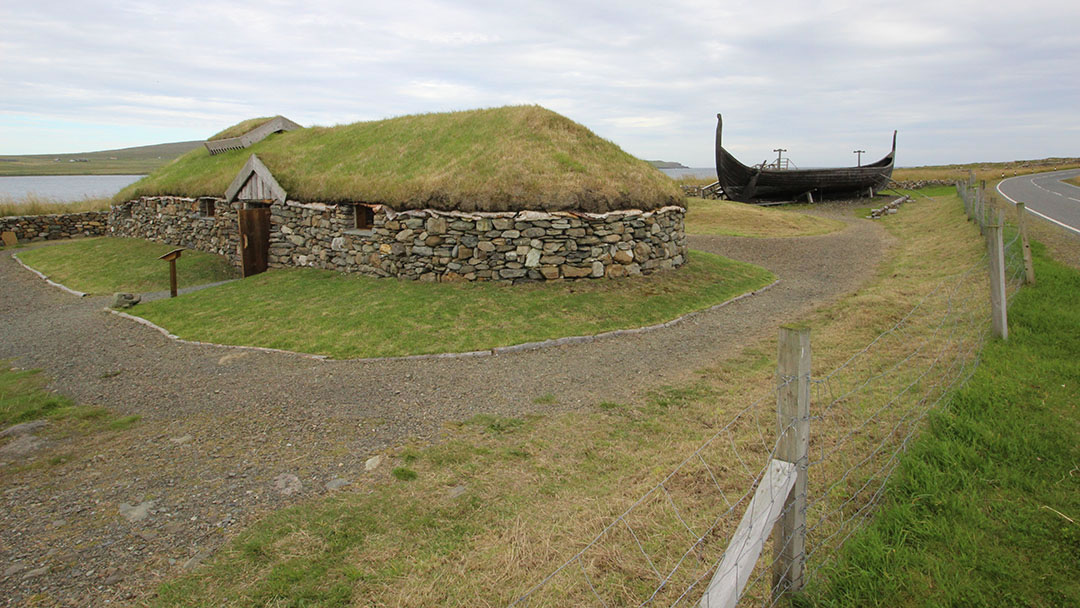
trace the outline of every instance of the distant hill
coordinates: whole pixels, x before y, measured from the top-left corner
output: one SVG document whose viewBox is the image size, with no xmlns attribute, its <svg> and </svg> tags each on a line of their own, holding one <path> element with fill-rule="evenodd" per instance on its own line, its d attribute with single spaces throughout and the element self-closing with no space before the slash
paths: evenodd
<svg viewBox="0 0 1080 608">
<path fill-rule="evenodd" d="M 131 175 L 148 174 L 186 153 L 203 145 L 203 141 L 187 141 L 92 152 L 65 154 L 15 155 L 0 156 L 0 176 L 55 175 Z"/>
<path fill-rule="evenodd" d="M 688 168 L 684 165 L 678 162 L 670 161 L 646 160 L 646 162 L 659 169 L 665 169 Z"/>
</svg>

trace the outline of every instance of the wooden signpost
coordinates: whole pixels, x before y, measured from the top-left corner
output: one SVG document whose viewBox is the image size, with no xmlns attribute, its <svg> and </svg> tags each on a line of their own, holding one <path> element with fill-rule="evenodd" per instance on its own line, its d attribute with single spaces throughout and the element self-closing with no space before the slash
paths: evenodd
<svg viewBox="0 0 1080 608">
<path fill-rule="evenodd" d="M 170 297 L 177 297 L 177 284 L 176 261 L 181 255 L 183 248 L 178 248 L 167 253 L 159 257 L 158 259 L 168 261 L 170 265 Z"/>
</svg>

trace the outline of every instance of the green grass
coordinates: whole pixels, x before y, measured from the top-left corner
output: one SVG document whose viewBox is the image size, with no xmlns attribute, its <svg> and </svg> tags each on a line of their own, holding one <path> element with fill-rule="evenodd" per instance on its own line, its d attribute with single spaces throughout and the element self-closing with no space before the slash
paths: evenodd
<svg viewBox="0 0 1080 608">
<path fill-rule="evenodd" d="M 985 348 L 979 369 L 968 384 L 954 396 L 947 408 L 932 416 L 930 430 L 917 440 L 904 457 L 875 521 L 846 544 L 840 560 L 826 567 L 796 606 L 1080 606 L 1080 583 L 1076 576 L 1080 553 L 1080 374 L 1080 273 L 1048 260 L 1037 247 L 1036 266 L 1037 285 L 1020 290 L 1009 310 L 1010 340 L 993 342 Z"/>
<path fill-rule="evenodd" d="M 782 237 L 820 235 L 842 230 L 845 225 L 842 221 L 794 212 L 790 210 L 759 207 L 738 202 L 695 198 L 688 198 L 685 225 L 687 234 L 762 237 Z"/>
<path fill-rule="evenodd" d="M 376 357 L 482 350 L 499 346 L 655 324 L 719 303 L 772 282 L 775 277 L 764 269 L 705 253 L 691 252 L 688 265 L 676 271 L 618 280 L 538 283 L 513 286 L 489 283 L 426 283 L 373 278 L 312 269 L 278 269 L 216 288 L 139 306 L 131 311 L 186 339 L 284 349 L 341 358 Z"/>
<path fill-rule="evenodd" d="M 212 155 L 198 148 L 120 192 L 113 200 L 124 201 L 143 195 L 221 196 L 252 153 L 257 154 L 293 200 L 330 202 L 361 201 L 386 204 L 396 209 L 430 208 L 469 211 L 494 211 L 514 209 L 607 211 L 628 208 L 653 209 L 664 205 L 681 204 L 684 196 L 674 183 L 658 170 L 569 119 L 537 106 L 521 106 L 469 111 L 418 115 L 329 127 L 313 127 L 275 134 L 247 149 Z"/>
<path fill-rule="evenodd" d="M 210 141 L 218 140 L 236 137 L 243 135 L 254 129 L 275 118 L 274 116 L 269 117 L 261 117 L 249 119 L 240 122 L 217 133 L 209 138 Z"/>
<path fill-rule="evenodd" d="M 18 254 L 24 263 L 47 275 L 51 279 L 75 290 L 97 294 L 119 292 L 145 293 L 169 289 L 169 264 L 156 258 L 177 247 L 135 239 L 104 237 L 70 241 L 26 250 Z M 191 250 L 184 252 L 177 262 L 178 284 L 180 288 L 209 283 L 235 277 L 237 273 L 223 257 Z"/>
<path fill-rule="evenodd" d="M 1073 185 L 1080 186 L 1080 177 L 1075 177 L 1070 179 L 1064 180 L 1068 183 Z"/>
<path fill-rule="evenodd" d="M 417 479 L 418 475 L 415 471 L 407 467 L 395 467 L 391 472 L 393 477 L 401 481 L 411 481 Z"/>
<path fill-rule="evenodd" d="M 138 175 L 150 173 L 193 149 L 203 147 L 201 141 L 169 143 L 120 149 L 80 153 L 29 155 L 8 155 L 0 156 L 0 176 L 47 175 Z M 88 162 L 70 162 L 76 159 L 83 159 Z"/>
<path fill-rule="evenodd" d="M 0 360 L 0 429 L 16 424 L 36 420 L 65 421 L 74 428 L 123 430 L 137 423 L 141 417 L 135 416 L 112 417 L 104 408 L 76 404 L 67 397 L 45 390 L 48 379 L 37 370 L 18 370 L 10 368 L 6 362 Z"/>
</svg>

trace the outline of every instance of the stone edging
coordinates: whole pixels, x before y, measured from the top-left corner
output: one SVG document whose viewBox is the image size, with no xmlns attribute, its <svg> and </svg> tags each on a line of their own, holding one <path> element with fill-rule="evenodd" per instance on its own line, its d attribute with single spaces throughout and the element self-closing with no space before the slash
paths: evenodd
<svg viewBox="0 0 1080 608">
<path fill-rule="evenodd" d="M 435 359 L 473 358 L 535 350 L 570 344 L 590 343 L 602 339 L 639 334 L 670 327 L 738 301 L 761 293 L 770 289 L 780 283 L 779 278 L 770 284 L 756 290 L 744 293 L 705 309 L 691 312 L 666 322 L 637 328 L 614 330 L 593 335 L 564 337 L 476 351 L 414 355 L 393 357 L 377 357 L 350 359 L 343 360 L 355 362 L 404 361 Z M 107 312 L 125 318 L 154 329 L 171 339 L 180 343 L 264 352 L 289 354 L 324 361 L 330 360 L 327 356 L 288 350 L 254 346 L 232 345 L 182 339 L 148 320 L 109 308 L 103 308 Z"/>
<path fill-rule="evenodd" d="M 106 307 L 101 310 L 138 323 L 156 330 L 168 338 L 181 343 L 226 348 L 252 350 L 264 352 L 270 352 L 290 354 L 320 360 L 327 360 L 326 356 L 272 348 L 252 346 L 230 345 L 199 341 L 195 341 L 182 339 L 150 321 L 143 318 L 132 315 Z"/>
<path fill-rule="evenodd" d="M 50 280 L 47 276 L 26 264 L 18 257 L 17 253 L 12 253 L 11 257 L 23 267 L 36 275 L 52 286 L 62 290 L 78 297 L 87 297 L 89 294 L 77 291 L 59 283 Z"/>
</svg>

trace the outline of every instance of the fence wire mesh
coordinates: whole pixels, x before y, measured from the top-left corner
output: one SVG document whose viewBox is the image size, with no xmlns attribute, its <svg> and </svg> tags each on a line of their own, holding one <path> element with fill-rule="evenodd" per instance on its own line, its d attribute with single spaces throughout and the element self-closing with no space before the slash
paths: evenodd
<svg viewBox="0 0 1080 608">
<path fill-rule="evenodd" d="M 808 379 L 811 389 L 809 454 L 803 465 L 808 473 L 805 521 L 804 581 L 811 579 L 838 554 L 845 541 L 865 523 L 880 500 L 902 454 L 928 414 L 974 373 L 981 349 L 989 334 L 988 259 L 985 255 L 975 263 L 944 278 L 905 313 L 836 368 Z M 778 438 L 789 428 L 777 428 L 776 396 L 798 377 L 778 377 L 769 396 L 744 407 L 669 473 L 562 564 L 528 589 L 510 606 L 710 606 L 703 598 L 726 551 L 741 553 L 761 549 L 746 542 L 736 546 L 731 539 L 777 451 Z M 775 533 L 748 574 L 739 604 L 773 606 L 780 602 L 791 581 L 773 576 L 774 553 L 785 546 Z M 1004 232 L 1007 291 L 1010 300 L 1024 281 L 1025 273 L 1020 234 L 1009 225 Z M 980 218 L 993 215 L 975 199 L 975 189 L 957 185 L 966 210 Z M 769 496 L 769 500 L 784 501 L 786 496 Z"/>
</svg>

